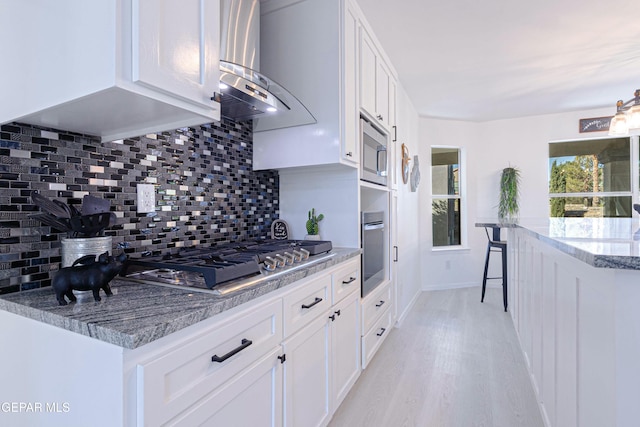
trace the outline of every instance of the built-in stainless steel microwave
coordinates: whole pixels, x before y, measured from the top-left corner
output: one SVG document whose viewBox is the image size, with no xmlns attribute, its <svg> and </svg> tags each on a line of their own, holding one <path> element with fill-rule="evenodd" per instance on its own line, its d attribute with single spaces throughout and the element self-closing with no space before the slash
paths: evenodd
<svg viewBox="0 0 640 427">
<path fill-rule="evenodd" d="M 385 186 L 387 185 L 387 135 L 363 118 L 360 118 L 360 131 L 361 141 L 360 151 L 361 155 L 360 164 L 360 168 L 361 172 L 360 179 L 369 182 Z"/>
</svg>

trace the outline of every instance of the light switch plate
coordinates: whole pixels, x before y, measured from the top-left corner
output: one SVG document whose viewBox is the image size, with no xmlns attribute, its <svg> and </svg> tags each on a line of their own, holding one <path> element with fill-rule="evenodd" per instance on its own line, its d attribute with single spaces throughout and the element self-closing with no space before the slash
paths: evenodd
<svg viewBox="0 0 640 427">
<path fill-rule="evenodd" d="M 137 213 L 150 213 L 155 211 L 155 186 L 152 184 L 137 184 Z"/>
</svg>

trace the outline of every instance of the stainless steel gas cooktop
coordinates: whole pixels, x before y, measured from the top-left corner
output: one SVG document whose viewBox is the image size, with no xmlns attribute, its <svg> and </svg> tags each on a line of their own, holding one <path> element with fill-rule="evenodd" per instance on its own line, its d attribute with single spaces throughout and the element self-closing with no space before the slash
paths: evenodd
<svg viewBox="0 0 640 427">
<path fill-rule="evenodd" d="M 205 248 L 193 247 L 154 256 L 130 258 L 119 275 L 128 279 L 162 285 L 192 288 L 199 291 L 207 291 L 216 294 L 223 294 L 255 284 L 267 277 L 271 277 L 321 261 L 333 256 L 331 241 L 295 240 L 258 240 L 240 242 Z"/>
</svg>

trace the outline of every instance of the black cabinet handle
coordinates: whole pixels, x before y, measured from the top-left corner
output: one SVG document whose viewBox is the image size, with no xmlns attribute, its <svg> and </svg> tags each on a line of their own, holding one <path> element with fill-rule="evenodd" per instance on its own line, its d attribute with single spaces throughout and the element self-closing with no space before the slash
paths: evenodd
<svg viewBox="0 0 640 427">
<path fill-rule="evenodd" d="M 383 335 L 386 330 L 385 328 L 381 328 L 381 331 L 379 333 L 375 334 L 380 337 L 381 336 Z"/>
<path fill-rule="evenodd" d="M 356 279 L 356 277 L 349 277 L 351 278 L 347 281 L 344 281 L 343 279 L 342 284 L 348 284 L 354 282 Z"/>
<path fill-rule="evenodd" d="M 348 152 L 347 151 L 346 156 L 351 157 L 353 156 L 353 153 L 352 152 Z"/>
<path fill-rule="evenodd" d="M 277 357 L 280 361 L 281 365 L 282 364 L 286 361 L 286 354 L 281 355 L 283 356 L 277 356 Z"/>
<path fill-rule="evenodd" d="M 334 314 L 338 316 L 342 315 L 341 314 L 341 310 L 336 310 L 338 311 L 334 311 Z"/>
<path fill-rule="evenodd" d="M 392 261 L 397 262 L 398 262 L 398 246 L 393 246 L 394 250 L 394 260 Z"/>
<path fill-rule="evenodd" d="M 381 121 L 383 120 L 383 116 L 379 114 L 376 116 L 377 119 Z"/>
<path fill-rule="evenodd" d="M 393 126 L 394 132 L 394 137 L 392 141 L 392 142 L 396 142 L 397 140 L 397 126 L 395 125 Z"/>
<path fill-rule="evenodd" d="M 332 320 L 330 321 L 335 321 L 336 315 L 334 314 L 332 315 L 331 315 L 328 317 Z"/>
<path fill-rule="evenodd" d="M 228 353 L 222 356 L 213 355 L 211 359 L 213 361 L 211 362 L 216 362 L 221 363 L 243 350 L 252 344 L 252 341 L 247 339 L 242 339 L 241 344 L 241 345 L 236 348 L 232 350 Z"/>
<path fill-rule="evenodd" d="M 379 302 L 379 304 L 374 305 L 379 308 L 380 307 L 386 302 L 382 300 Z"/>
<path fill-rule="evenodd" d="M 308 309 L 314 306 L 319 303 L 324 299 L 317 297 L 316 297 L 313 303 L 306 305 L 308 304 L 304 304 L 300 307 L 303 309 Z"/>
</svg>

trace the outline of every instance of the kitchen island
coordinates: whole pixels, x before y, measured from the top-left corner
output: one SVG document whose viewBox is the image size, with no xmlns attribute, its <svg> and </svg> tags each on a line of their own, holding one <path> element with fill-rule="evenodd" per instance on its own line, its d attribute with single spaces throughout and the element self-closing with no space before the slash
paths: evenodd
<svg viewBox="0 0 640 427">
<path fill-rule="evenodd" d="M 294 321 L 302 325 L 337 306 L 338 312 L 359 304 L 360 284 L 359 249 L 333 248 L 333 256 L 306 267 L 265 278 L 251 287 L 224 295 L 220 295 L 117 279 L 111 282 L 113 295 L 95 303 L 92 296 L 80 297 L 77 303 L 59 307 L 51 287 L 0 296 L 0 334 L 3 349 L 0 353 L 0 375 L 4 384 L 0 389 L 0 425 L 81 426 L 156 425 L 172 419 L 184 422 L 196 419 L 204 413 L 199 403 L 224 385 L 223 396 L 215 399 L 216 406 L 247 389 L 282 391 L 282 369 L 277 356 L 283 354 L 282 340 L 294 332 Z M 274 400 L 271 407 L 255 406 L 257 418 L 265 413 L 282 414 L 282 410 L 276 410 Z M 261 387 L 250 386 L 242 382 L 260 377 Z M 358 319 L 354 318 L 352 336 L 359 338 Z M 300 303 L 310 299 L 311 303 L 300 313 Z M 209 401 L 207 413 L 215 413 L 214 406 Z M 289 301 L 298 308 L 287 311 Z"/>
<path fill-rule="evenodd" d="M 517 224 L 502 224 L 508 231 L 510 311 L 545 421 L 548 426 L 619 426 L 636 425 L 640 415 L 640 407 L 637 403 L 640 395 L 640 276 L 640 221 L 636 218 L 552 218 L 543 220 L 522 220 Z"/>
</svg>

